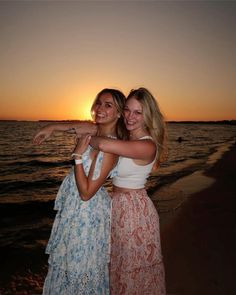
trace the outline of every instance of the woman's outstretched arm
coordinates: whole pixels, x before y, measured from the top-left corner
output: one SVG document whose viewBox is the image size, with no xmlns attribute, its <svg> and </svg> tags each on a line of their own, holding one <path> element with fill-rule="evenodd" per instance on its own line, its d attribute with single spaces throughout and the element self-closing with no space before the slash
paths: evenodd
<svg viewBox="0 0 236 295">
<path fill-rule="evenodd" d="M 150 139 L 136 140 L 120 140 L 108 138 L 106 137 L 92 136 L 91 140 L 90 141 L 90 145 L 95 149 L 100 150 L 104 152 L 111 153 L 116 155 L 134 159 L 138 159 L 146 161 L 151 161 L 155 158 L 156 154 L 156 146 L 154 142 Z"/>
<path fill-rule="evenodd" d="M 85 121 L 79 121 L 79 122 L 59 123 L 51 123 L 43 127 L 38 131 L 37 132 L 33 139 L 33 143 L 39 145 L 52 136 L 53 132 L 58 131 L 73 133 L 78 135 L 79 136 L 85 134 L 89 134 L 93 135 L 96 134 L 97 130 L 97 125 L 91 122 Z"/>
</svg>

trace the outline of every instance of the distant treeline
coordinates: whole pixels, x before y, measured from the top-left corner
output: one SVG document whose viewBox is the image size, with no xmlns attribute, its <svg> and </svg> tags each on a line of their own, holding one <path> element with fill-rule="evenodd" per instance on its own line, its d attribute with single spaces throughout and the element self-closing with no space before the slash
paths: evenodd
<svg viewBox="0 0 236 295">
<path fill-rule="evenodd" d="M 236 125 L 236 120 L 221 120 L 219 121 L 167 121 L 168 124 L 188 124 L 213 124 Z M 39 120 L 36 122 L 80 122 L 81 120 Z M 27 122 L 27 120 L 1 120 L 0 118 L 0 122 Z M 90 120 L 82 120 L 87 122 L 93 122 Z M 29 120 L 28 122 L 34 122 Z"/>
<path fill-rule="evenodd" d="M 40 120 L 37 122 L 82 122 L 80 121 L 85 122 L 94 122 L 91 120 Z"/>
<path fill-rule="evenodd" d="M 236 125 L 236 120 L 222 120 L 218 121 L 167 121 L 167 123 L 182 124 L 219 124 L 223 125 L 221 124 L 228 125 Z"/>
</svg>

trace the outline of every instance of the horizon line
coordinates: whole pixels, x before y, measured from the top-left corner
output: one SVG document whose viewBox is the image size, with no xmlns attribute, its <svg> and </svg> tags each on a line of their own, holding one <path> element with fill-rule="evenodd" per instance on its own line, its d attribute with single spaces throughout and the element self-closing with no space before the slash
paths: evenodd
<svg viewBox="0 0 236 295">
<path fill-rule="evenodd" d="M 61 119 L 56 120 L 48 119 L 30 120 L 22 119 L 21 120 L 15 119 L 0 119 L 0 122 L 72 122 L 87 121 L 91 122 L 93 121 L 89 119 L 85 120 L 87 119 L 81 120 L 77 119 L 59 120 Z M 166 120 L 167 123 L 231 123 L 236 124 L 236 119 L 224 119 L 220 120 Z"/>
</svg>

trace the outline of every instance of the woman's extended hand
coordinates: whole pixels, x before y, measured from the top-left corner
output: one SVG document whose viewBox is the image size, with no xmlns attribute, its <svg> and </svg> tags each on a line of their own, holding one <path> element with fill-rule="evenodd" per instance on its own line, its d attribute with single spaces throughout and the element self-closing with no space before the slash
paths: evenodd
<svg viewBox="0 0 236 295">
<path fill-rule="evenodd" d="M 81 154 L 82 155 L 86 150 L 89 144 L 91 137 L 91 135 L 89 134 L 85 135 L 82 135 L 79 140 L 78 140 L 73 153 Z"/>
<path fill-rule="evenodd" d="M 46 140 L 51 136 L 53 132 L 53 127 L 52 129 L 50 125 L 46 126 L 40 129 L 36 134 L 33 139 L 33 143 L 39 145 Z"/>
</svg>

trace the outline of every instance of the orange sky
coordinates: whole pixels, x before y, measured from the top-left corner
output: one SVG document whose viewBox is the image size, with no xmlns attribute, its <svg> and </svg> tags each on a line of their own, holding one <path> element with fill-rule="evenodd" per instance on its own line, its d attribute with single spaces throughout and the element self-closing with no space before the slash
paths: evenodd
<svg viewBox="0 0 236 295">
<path fill-rule="evenodd" d="M 1 39 L 0 54 L 1 65 L 0 70 L 0 119 L 36 120 L 41 119 L 88 119 L 90 106 L 97 92 L 106 87 L 118 88 L 127 95 L 130 89 L 142 86 L 147 87 L 156 97 L 165 115 L 168 120 L 211 120 L 236 119 L 236 93 L 235 89 L 236 65 L 235 53 L 236 43 L 236 3 L 221 1 L 172 2 L 138 1 L 123 2 L 109 1 L 69 1 L 20 1 L 18 2 L 0 2 L 0 35 Z"/>
</svg>

